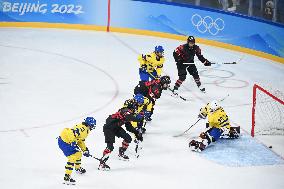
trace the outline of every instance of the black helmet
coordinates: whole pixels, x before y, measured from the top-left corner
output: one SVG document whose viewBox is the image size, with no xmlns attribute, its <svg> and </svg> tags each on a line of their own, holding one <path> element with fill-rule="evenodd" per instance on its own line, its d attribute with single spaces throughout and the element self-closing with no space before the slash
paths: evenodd
<svg viewBox="0 0 284 189">
<path fill-rule="evenodd" d="M 161 84 L 163 89 L 167 89 L 169 86 L 171 82 L 171 81 L 170 77 L 166 75 L 167 76 L 162 76 L 160 79 Z"/>
<path fill-rule="evenodd" d="M 160 79 L 162 86 L 164 84 L 168 84 L 168 86 L 171 82 L 171 80 L 169 76 L 165 75 L 166 76 L 162 76 Z"/>
<path fill-rule="evenodd" d="M 130 100 L 126 100 L 124 104 L 124 107 L 126 107 L 130 109 L 136 109 L 137 107 L 137 102 L 133 99 L 128 99 Z"/>
<path fill-rule="evenodd" d="M 187 41 L 187 43 L 192 42 L 190 43 L 195 43 L 195 39 L 194 36 L 188 36 Z"/>
</svg>

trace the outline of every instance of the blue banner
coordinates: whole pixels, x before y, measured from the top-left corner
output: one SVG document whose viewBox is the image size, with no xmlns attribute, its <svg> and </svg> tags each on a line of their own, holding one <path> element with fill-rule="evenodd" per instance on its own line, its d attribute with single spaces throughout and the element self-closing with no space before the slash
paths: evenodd
<svg viewBox="0 0 284 189">
<path fill-rule="evenodd" d="M 111 26 L 116 27 L 131 28 L 156 31 L 180 35 L 193 35 L 198 37 L 223 42 L 256 50 L 282 57 L 284 57 L 284 26 L 278 25 L 272 23 L 264 22 L 254 19 L 250 19 L 244 16 L 237 16 L 235 15 L 203 8 L 199 9 L 194 6 L 179 6 L 175 4 L 171 4 L 167 3 L 163 4 L 147 2 L 112 0 L 112 15 Z"/>
<path fill-rule="evenodd" d="M 284 26 L 242 16 L 194 6 L 173 4 L 174 3 L 158 3 L 124 0 L 111 0 L 110 27 L 125 28 L 129 28 L 154 31 L 180 35 L 192 35 L 202 38 L 222 42 L 252 49 L 281 57 L 284 57 Z M 108 0 L 0 0 L 0 22 L 39 22 L 96 25 L 101 26 L 106 26 L 108 19 Z"/>
<path fill-rule="evenodd" d="M 40 22 L 59 23 L 82 24 L 91 24 L 105 26 L 107 23 L 107 8 L 108 2 L 105 0 L 42 0 L 0 0 L 0 21 L 13 22 Z"/>
</svg>

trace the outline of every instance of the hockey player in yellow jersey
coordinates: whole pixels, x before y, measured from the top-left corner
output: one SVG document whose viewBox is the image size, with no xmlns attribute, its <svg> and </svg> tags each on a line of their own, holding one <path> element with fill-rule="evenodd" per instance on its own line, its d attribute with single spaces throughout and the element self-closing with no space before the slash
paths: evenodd
<svg viewBox="0 0 284 189">
<path fill-rule="evenodd" d="M 124 104 L 124 108 L 125 106 L 126 108 L 131 101 L 136 101 L 138 105 L 136 109 L 135 114 L 138 117 L 142 117 L 146 118 L 146 115 L 144 114 L 149 114 L 151 112 L 153 105 L 147 97 L 145 97 L 141 94 L 136 94 L 133 99 L 126 100 Z M 127 124 L 131 124 L 131 126 L 138 130 L 139 129 L 141 129 L 141 132 L 145 133 L 146 130 L 144 126 L 143 128 L 143 121 L 141 122 L 136 122 L 132 121 L 127 123 Z"/>
<path fill-rule="evenodd" d="M 225 111 L 224 110 L 219 104 L 216 100 L 214 100 L 206 105 L 206 106 L 200 109 L 199 116 L 198 114 L 199 119 L 204 119 L 208 116 L 208 121 L 206 124 L 206 130 L 200 134 L 200 135 L 197 140 L 191 140 L 189 144 L 189 146 L 191 150 L 200 152 L 204 150 L 207 146 L 213 142 L 216 142 L 218 139 L 223 138 L 228 138 L 232 139 L 237 138 L 239 137 L 240 129 L 240 127 L 232 127 L 230 124 L 229 118 Z"/>
<path fill-rule="evenodd" d="M 139 55 L 138 60 L 140 63 L 139 73 L 141 81 L 147 81 L 155 79 L 160 77 L 162 72 L 163 64 L 165 60 L 164 57 L 164 50 L 162 46 L 156 46 L 154 52 L 149 54 L 145 54 Z"/>
<path fill-rule="evenodd" d="M 63 130 L 58 138 L 58 142 L 59 148 L 63 151 L 64 155 L 68 158 L 65 168 L 65 171 L 64 184 L 68 184 L 75 185 L 76 181 L 70 177 L 72 173 L 74 166 L 76 171 L 76 172 L 80 174 L 84 174 L 86 171 L 85 169 L 81 167 L 81 161 L 82 153 L 83 151 L 83 155 L 87 157 L 91 156 L 88 149 L 85 144 L 85 140 L 91 130 L 95 129 L 96 124 L 96 120 L 92 117 L 88 117 L 81 123 L 76 125 L 72 128 L 67 128 L 63 129 Z"/>
</svg>

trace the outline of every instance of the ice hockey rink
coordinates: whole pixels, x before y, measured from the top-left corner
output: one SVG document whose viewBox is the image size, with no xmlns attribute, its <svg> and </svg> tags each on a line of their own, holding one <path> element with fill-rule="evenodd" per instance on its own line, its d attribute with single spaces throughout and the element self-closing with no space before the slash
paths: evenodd
<svg viewBox="0 0 284 189">
<path fill-rule="evenodd" d="M 118 160 L 117 155 L 121 140 L 117 139 L 114 150 L 108 163 L 112 167 L 110 171 L 97 171 L 98 163 L 95 159 L 82 157 L 82 165 L 88 172 L 84 175 L 77 175 L 74 171 L 73 176 L 77 182 L 77 186 L 67 186 L 62 184 L 66 159 L 57 145 L 57 137 L 63 128 L 70 127 L 80 122 L 87 116 L 94 116 L 97 121 L 97 127 L 87 138 L 86 143 L 92 154 L 100 158 L 105 147 L 102 127 L 107 117 L 118 110 L 126 100 L 132 97 L 134 88 L 139 82 L 137 57 L 139 53 L 150 53 L 156 45 L 162 45 L 165 49 L 164 73 L 171 76 L 173 85 L 177 78 L 177 71 L 172 55 L 173 50 L 184 42 L 161 38 L 127 34 L 72 30 L 46 29 L 0 28 L 0 35 L 0 159 L 1 163 L 0 184 L 1 189 L 51 189 L 69 188 L 92 189 L 130 189 L 161 188 L 165 189 L 204 188 L 234 189 L 245 188 L 255 189 L 267 187 L 275 189 L 284 189 L 284 136 L 250 137 L 252 98 L 252 88 L 255 83 L 269 86 L 284 91 L 284 65 L 251 55 L 200 44 L 204 56 L 212 62 L 227 62 L 238 61 L 236 65 L 215 64 L 209 68 L 197 63 L 200 76 L 207 93 L 201 93 L 189 75 L 180 89 L 180 94 L 190 100 L 186 102 L 171 96 L 169 91 L 165 91 L 156 104 L 152 122 L 147 124 L 147 128 L 139 158 L 135 157 L 134 147 L 132 143 L 126 153 L 132 158 L 127 162 Z M 201 131 L 205 129 L 205 120 L 198 123 L 184 136 L 175 138 L 174 135 L 182 132 L 195 122 L 200 108 L 213 99 L 221 99 L 230 94 L 221 104 L 229 115 L 232 125 L 241 127 L 241 138 L 236 140 L 220 140 L 200 154 L 189 150 L 188 145 L 189 140 L 198 136 Z"/>
</svg>

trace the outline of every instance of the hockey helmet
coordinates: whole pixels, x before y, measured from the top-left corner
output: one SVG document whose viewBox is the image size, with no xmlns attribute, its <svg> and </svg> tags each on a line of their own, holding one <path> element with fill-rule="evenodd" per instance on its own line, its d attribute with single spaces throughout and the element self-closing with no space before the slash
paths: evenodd
<svg viewBox="0 0 284 189">
<path fill-rule="evenodd" d="M 144 102 L 144 96 L 141 94 L 136 94 L 134 97 L 134 98 L 138 104 L 143 104 Z"/>
<path fill-rule="evenodd" d="M 210 112 L 214 112 L 221 107 L 217 101 L 215 100 L 214 100 L 210 102 Z"/>
<path fill-rule="evenodd" d="M 187 41 L 187 43 L 190 43 L 195 44 L 195 40 L 194 36 L 188 36 Z"/>
<path fill-rule="evenodd" d="M 95 119 L 92 117 L 88 117 L 84 119 L 84 122 L 90 129 L 91 130 L 95 129 L 96 125 L 96 119 Z"/>
<path fill-rule="evenodd" d="M 169 76 L 165 75 L 166 76 L 162 76 L 160 79 L 161 84 L 163 89 L 167 89 L 169 86 L 171 82 L 171 80 Z"/>
<path fill-rule="evenodd" d="M 135 110 L 137 107 L 138 102 L 134 99 L 130 99 L 132 100 L 128 100 L 127 103 L 126 107 L 130 109 Z"/>
<path fill-rule="evenodd" d="M 161 46 L 155 46 L 155 51 L 153 51 L 161 57 L 164 56 L 164 48 Z"/>
</svg>

